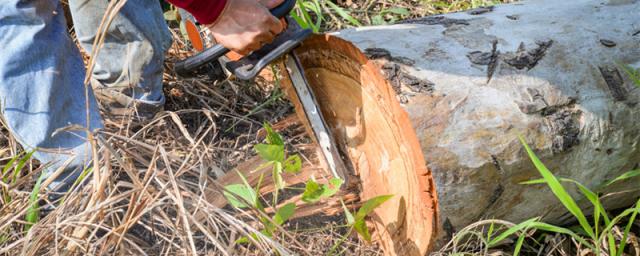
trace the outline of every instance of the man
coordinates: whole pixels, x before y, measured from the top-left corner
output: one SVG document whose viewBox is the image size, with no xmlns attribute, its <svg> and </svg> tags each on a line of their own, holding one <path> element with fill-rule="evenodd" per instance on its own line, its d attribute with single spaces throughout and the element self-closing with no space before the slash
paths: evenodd
<svg viewBox="0 0 640 256">
<path fill-rule="evenodd" d="M 38 149 L 34 156 L 43 163 L 52 164 L 44 171 L 48 175 L 63 167 L 64 171 L 49 188 L 61 192 L 68 190 L 82 170 L 87 167 L 92 155 L 85 132 L 59 130 L 70 125 L 79 126 L 92 131 L 103 127 L 92 88 L 85 94 L 85 68 L 79 52 L 67 32 L 65 20 L 59 0 L 2 0 L 0 8 L 0 105 L 9 130 L 26 150 Z M 97 98 L 111 111 L 118 113 L 131 113 L 133 109 L 138 117 L 149 117 L 162 108 L 165 100 L 162 91 L 163 56 L 172 43 L 171 35 L 166 26 L 158 0 L 129 0 L 119 12 L 109 27 L 103 45 L 98 54 L 91 78 L 91 83 Z M 232 50 L 243 54 L 259 48 L 262 44 L 270 42 L 283 29 L 278 19 L 270 15 L 268 10 L 280 4 L 282 0 L 180 0 L 168 0 L 174 4 L 192 13 L 200 23 L 207 24 L 218 42 Z M 92 45 L 109 4 L 109 0 L 68 0 L 80 46 L 87 52 L 92 52 Z"/>
</svg>

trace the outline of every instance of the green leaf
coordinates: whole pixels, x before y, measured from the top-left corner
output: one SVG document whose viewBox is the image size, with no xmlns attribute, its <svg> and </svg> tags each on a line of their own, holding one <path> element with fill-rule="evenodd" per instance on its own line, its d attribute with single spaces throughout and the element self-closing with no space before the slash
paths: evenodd
<svg viewBox="0 0 640 256">
<path fill-rule="evenodd" d="M 287 203 L 279 209 L 277 211 L 274 217 L 274 222 L 278 225 L 282 225 L 294 215 L 296 207 L 295 203 Z"/>
<path fill-rule="evenodd" d="M 362 26 L 362 25 L 358 20 L 353 17 L 346 11 L 342 8 L 334 3 L 330 1 L 323 2 L 330 6 L 331 10 L 332 9 L 340 16 L 344 19 L 350 22 L 352 25 L 357 26 Z"/>
<path fill-rule="evenodd" d="M 620 256 L 624 251 L 625 247 L 627 243 L 627 238 L 629 234 L 631 228 L 634 223 L 635 220 L 637 215 L 640 210 L 640 204 L 636 202 L 636 211 L 633 211 L 632 215 L 629 219 L 624 231 L 621 241 L 625 241 L 620 243 L 619 247 L 617 250 L 616 256 Z"/>
<path fill-rule="evenodd" d="M 364 219 L 360 219 L 362 220 L 356 220 L 356 221 L 353 226 L 357 233 L 361 235 L 367 242 L 371 242 L 371 236 L 368 228 Z"/>
<path fill-rule="evenodd" d="M 23 157 L 22 157 L 16 166 L 13 173 L 13 179 L 12 183 L 13 183 L 17 182 L 20 171 L 23 169 L 27 162 L 28 161 L 30 160 L 32 156 L 35 152 L 35 150 L 33 150 L 29 152 Z"/>
<path fill-rule="evenodd" d="M 14 163 L 20 159 L 20 155 L 18 154 L 10 159 L 10 160 L 3 168 L 2 172 L 3 182 L 7 183 L 9 178 L 7 175 L 5 178 L 5 176 L 11 167 L 13 167 Z"/>
<path fill-rule="evenodd" d="M 44 178 L 46 173 L 42 172 L 37 181 L 30 195 L 29 202 L 29 208 L 27 209 L 27 213 L 25 217 L 26 224 L 25 225 L 25 232 L 31 228 L 33 224 L 37 223 L 39 219 L 39 215 L 38 196 L 43 178 Z"/>
<path fill-rule="evenodd" d="M 301 28 L 304 29 L 310 28 L 309 24 L 306 23 L 304 19 L 297 14 L 296 10 L 292 10 L 290 13 L 290 17 L 292 17 Z"/>
<path fill-rule="evenodd" d="M 345 181 L 339 178 L 333 178 L 329 180 L 329 185 L 325 184 L 323 186 L 323 191 L 324 189 L 322 196 L 323 197 L 327 198 L 336 194 L 340 189 L 340 188 L 344 182 Z"/>
<path fill-rule="evenodd" d="M 302 166 L 302 162 L 300 156 L 298 155 L 292 155 L 284 161 L 284 168 L 285 172 L 292 173 L 296 173 L 300 171 Z"/>
<path fill-rule="evenodd" d="M 565 207 L 566 209 L 574 215 L 584 230 L 592 238 L 596 238 L 593 230 L 582 211 L 578 206 L 573 199 L 564 188 L 560 183 L 558 179 L 552 174 L 528 146 L 523 137 L 518 137 L 525 148 L 531 160 L 538 171 L 543 177 L 554 194 Z"/>
<path fill-rule="evenodd" d="M 340 200 L 341 204 L 344 211 L 347 223 L 347 225 L 351 226 L 355 223 L 355 219 L 353 215 L 349 210 L 344 203 L 344 202 L 341 198 Z"/>
<path fill-rule="evenodd" d="M 532 228 L 538 229 L 544 231 L 555 233 L 558 233 L 568 235 L 574 238 L 575 240 L 591 249 L 591 250 L 595 251 L 595 249 L 592 244 L 587 242 L 583 237 L 566 228 L 560 227 L 545 223 L 536 221 L 535 221 L 529 226 Z"/>
<path fill-rule="evenodd" d="M 257 206 L 258 199 L 257 194 L 253 189 L 253 188 L 244 184 L 233 184 L 225 186 L 225 190 L 223 194 L 229 203 L 234 207 L 241 208 L 246 208 L 250 206 L 245 203 L 245 201 L 251 204 L 251 206 Z"/>
<path fill-rule="evenodd" d="M 284 141 L 281 135 L 273 130 L 271 126 L 268 122 L 264 122 L 263 126 L 267 133 L 266 140 L 268 144 L 275 145 L 279 145 L 283 146 L 284 145 Z"/>
<path fill-rule="evenodd" d="M 524 230 L 530 227 L 532 223 L 536 221 L 537 218 L 532 218 L 516 225 L 508 229 L 488 242 L 488 247 L 492 247 L 496 245 L 498 243 L 519 231 Z"/>
<path fill-rule="evenodd" d="M 492 222 L 491 223 L 487 232 L 487 237 L 486 241 L 490 241 L 492 236 L 493 236 L 494 228 L 495 228 L 494 225 L 496 223 Z"/>
<path fill-rule="evenodd" d="M 395 8 L 390 8 L 386 10 L 386 12 L 393 13 L 399 15 L 406 16 L 410 15 L 410 13 L 406 8 L 398 7 L 393 7 Z"/>
<path fill-rule="evenodd" d="M 600 216 L 604 216 L 605 224 L 609 224 L 610 220 L 604 208 L 600 202 L 598 195 L 577 181 L 572 179 L 562 178 L 558 179 L 563 182 L 567 182 L 575 184 L 584 196 L 591 202 L 594 207 L 595 228 L 597 229 L 598 221 Z M 542 179 L 528 180 L 530 181 L 520 182 L 520 184 L 540 184 L 547 183 L 543 177 Z"/>
<path fill-rule="evenodd" d="M 301 200 L 307 203 L 314 203 L 320 200 L 321 199 L 322 191 L 322 187 L 316 182 L 312 180 L 308 180 L 305 185 L 305 189 L 302 196 Z"/>
<path fill-rule="evenodd" d="M 526 236 L 527 235 L 523 232 L 519 237 L 516 243 L 513 256 L 518 256 L 520 252 L 522 246 L 525 238 Z"/>
<path fill-rule="evenodd" d="M 278 189 L 284 189 L 286 184 L 285 183 L 281 174 L 283 169 L 282 166 L 281 162 L 275 162 L 273 166 L 273 172 L 272 174 L 274 181 L 275 184 Z"/>
<path fill-rule="evenodd" d="M 344 181 L 338 178 L 332 178 L 329 182 L 329 184 L 323 184 L 322 186 L 313 180 L 308 180 L 305 186 L 305 190 L 302 196 L 302 200 L 307 203 L 314 203 L 322 199 L 330 197 L 337 193 Z"/>
<path fill-rule="evenodd" d="M 244 236 L 240 238 L 235 241 L 236 244 L 248 244 L 250 241 L 248 237 Z"/>
<path fill-rule="evenodd" d="M 528 185 L 543 184 L 547 182 L 542 178 L 538 179 L 535 179 L 521 182 L 518 184 L 524 185 Z"/>
<path fill-rule="evenodd" d="M 632 81 L 637 87 L 640 87 L 640 69 L 634 70 L 631 66 L 620 63 L 617 63 L 618 65 L 622 67 L 622 68 Z"/>
<path fill-rule="evenodd" d="M 281 145 L 258 144 L 254 146 L 254 150 L 258 153 L 259 156 L 265 160 L 269 161 L 282 162 L 284 159 L 284 146 L 282 145 Z"/>
<path fill-rule="evenodd" d="M 363 204 L 357 212 L 355 216 L 356 222 L 359 220 L 362 220 L 370 213 L 376 208 L 380 206 L 380 205 L 388 200 L 394 196 L 392 195 L 380 195 L 382 196 L 377 196 L 368 200 L 365 202 Z"/>
<path fill-rule="evenodd" d="M 265 228 L 265 229 L 260 232 L 270 237 L 274 236 L 273 235 L 273 233 L 276 229 L 276 225 L 271 220 L 264 217 L 261 217 L 260 220 L 263 224 Z"/>
<path fill-rule="evenodd" d="M 372 25 L 382 25 L 387 24 L 382 16 L 383 15 L 376 14 L 378 15 L 374 15 L 371 20 Z"/>
<path fill-rule="evenodd" d="M 235 241 L 236 244 L 248 244 L 252 241 L 247 236 L 243 236 Z M 251 233 L 250 235 L 254 242 L 255 241 L 259 241 L 256 233 Z M 264 235 L 268 236 L 265 231 L 260 231 L 260 233 L 264 234 Z"/>
<path fill-rule="evenodd" d="M 597 194 L 590 190 L 585 186 L 578 182 L 574 180 L 568 179 L 560 179 L 563 181 L 568 181 L 574 183 L 579 189 L 584 196 L 591 202 L 594 207 L 595 215 L 594 213 L 595 222 L 595 226 L 596 230 L 599 220 L 600 215 L 604 218 L 605 224 L 609 224 L 610 220 L 606 212 L 606 211 L 601 203 Z M 597 236 L 597 231 L 596 234 Z"/>
<path fill-rule="evenodd" d="M 606 183 L 605 186 L 608 186 L 614 183 L 619 181 L 629 179 L 638 176 L 640 176 L 640 169 L 636 170 L 629 171 L 625 173 Z"/>
<path fill-rule="evenodd" d="M 355 216 L 355 220 L 353 224 L 353 228 L 355 229 L 357 233 L 361 235 L 366 241 L 371 242 L 371 236 L 369 232 L 367 225 L 366 227 L 365 217 L 370 213 L 376 208 L 378 207 L 383 203 L 390 199 L 394 195 L 381 195 L 383 196 L 378 196 L 370 199 L 365 202 L 364 203 L 357 212 Z"/>
<path fill-rule="evenodd" d="M 297 3 L 297 9 L 300 11 L 301 15 L 299 16 L 297 14 L 293 16 L 295 20 L 295 17 L 299 17 L 299 19 L 300 20 L 296 19 L 303 29 L 304 28 L 311 28 L 315 34 L 319 32 L 319 25 L 314 23 L 307 9 L 307 4 L 308 3 L 303 0 L 298 0 Z M 321 23 L 321 16 L 319 16 L 318 21 L 318 23 Z"/>
</svg>

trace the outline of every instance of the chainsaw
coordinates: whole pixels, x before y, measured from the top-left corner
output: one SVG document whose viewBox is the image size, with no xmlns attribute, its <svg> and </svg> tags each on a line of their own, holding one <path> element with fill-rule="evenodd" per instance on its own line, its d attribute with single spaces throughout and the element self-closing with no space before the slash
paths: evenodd
<svg viewBox="0 0 640 256">
<path fill-rule="evenodd" d="M 217 80 L 225 79 L 227 72 L 242 80 L 252 80 L 258 75 L 260 71 L 273 62 L 282 58 L 288 74 L 312 131 L 314 140 L 319 144 L 322 157 L 325 161 L 329 170 L 334 178 L 339 178 L 347 182 L 347 170 L 337 148 L 333 137 L 320 109 L 315 96 L 307 81 L 303 68 L 298 58 L 293 50 L 312 34 L 311 29 L 303 29 L 297 22 L 287 15 L 295 6 L 296 0 L 285 0 L 282 4 L 270 10 L 272 15 L 281 19 L 284 18 L 287 25 L 286 29 L 275 37 L 272 42 L 253 52 L 235 61 L 230 61 L 224 57 L 230 51 L 219 44 L 203 50 L 195 55 L 175 63 L 174 69 L 177 74 L 183 77 L 188 77 L 205 72 Z"/>
</svg>

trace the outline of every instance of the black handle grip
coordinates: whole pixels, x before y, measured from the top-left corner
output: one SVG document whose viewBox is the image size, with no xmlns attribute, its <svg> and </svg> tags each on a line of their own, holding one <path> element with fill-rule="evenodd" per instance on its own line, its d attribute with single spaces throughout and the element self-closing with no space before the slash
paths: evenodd
<svg viewBox="0 0 640 256">
<path fill-rule="evenodd" d="M 294 7 L 296 3 L 296 0 L 286 0 L 278 6 L 270 10 L 271 14 L 279 19 L 285 17 Z"/>
<path fill-rule="evenodd" d="M 189 76 L 192 72 L 196 70 L 202 66 L 212 61 L 216 60 L 229 52 L 230 51 L 221 45 L 217 44 L 195 55 L 183 60 L 179 61 L 174 65 L 174 69 L 177 74 L 181 76 Z M 286 16 L 294 7 L 296 3 L 296 0 L 286 0 L 278 6 L 270 10 L 272 15 L 278 18 L 282 18 Z"/>
</svg>

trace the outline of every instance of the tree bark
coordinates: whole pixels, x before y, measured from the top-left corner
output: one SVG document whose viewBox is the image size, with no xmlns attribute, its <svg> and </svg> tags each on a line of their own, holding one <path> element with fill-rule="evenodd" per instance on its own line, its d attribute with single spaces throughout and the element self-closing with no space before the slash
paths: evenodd
<svg viewBox="0 0 640 256">
<path fill-rule="evenodd" d="M 564 223 L 574 220 L 545 185 L 523 185 L 518 183 L 541 177 L 524 150 L 517 136 L 522 136 L 549 169 L 557 176 L 576 180 L 590 188 L 605 193 L 603 200 L 608 210 L 634 203 L 640 194 L 637 178 L 602 188 L 605 182 L 639 166 L 640 158 L 640 112 L 638 108 L 640 93 L 622 66 L 640 69 L 640 3 L 636 1 L 616 0 L 604 1 L 589 0 L 567 1 L 540 0 L 523 2 L 407 21 L 403 24 L 343 30 L 335 35 L 353 43 L 378 63 L 408 115 L 419 140 L 422 152 L 434 177 L 439 207 L 439 235 L 450 235 L 466 225 L 483 218 L 497 218 L 518 222 L 538 215 L 553 223 Z M 583 209 L 588 209 L 590 204 L 572 184 L 564 184 Z"/>
</svg>

